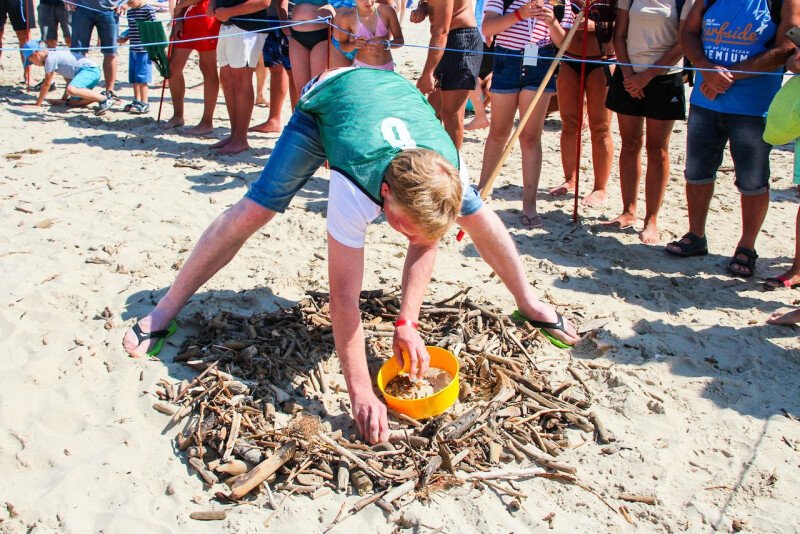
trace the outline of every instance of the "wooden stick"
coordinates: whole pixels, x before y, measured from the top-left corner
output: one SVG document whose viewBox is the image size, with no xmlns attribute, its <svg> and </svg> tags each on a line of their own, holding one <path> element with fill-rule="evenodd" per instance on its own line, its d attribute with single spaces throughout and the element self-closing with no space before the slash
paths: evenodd
<svg viewBox="0 0 800 534">
<path fill-rule="evenodd" d="M 629 502 L 633 502 L 642 503 L 650 505 L 655 505 L 657 502 L 657 498 L 653 496 L 640 495 L 621 493 L 618 498 L 625 501 Z"/>
<path fill-rule="evenodd" d="M 290 441 L 268 458 L 262 462 L 246 474 L 239 477 L 231 488 L 232 492 L 230 498 L 237 500 L 242 498 L 254 488 L 270 476 L 294 456 L 297 448 L 296 442 Z"/>
<path fill-rule="evenodd" d="M 226 512 L 221 510 L 222 511 L 202 511 L 192 512 L 190 515 L 190 519 L 197 520 L 205 521 L 224 520 L 226 517 Z"/>
<path fill-rule="evenodd" d="M 334 449 L 341 455 L 350 460 L 366 472 L 371 474 L 379 480 L 383 485 L 388 484 L 387 476 L 373 468 L 354 454 L 334 441 L 328 436 L 324 434 L 319 434 L 317 437 Z"/>
<path fill-rule="evenodd" d="M 482 198 L 486 198 L 492 191 L 494 183 L 501 169 L 518 139 L 537 104 L 547 87 L 549 81 L 554 74 L 565 52 L 569 47 L 576 31 L 580 25 L 584 15 L 583 10 L 575 16 L 572 27 L 566 36 L 556 56 L 552 61 L 533 98 L 530 104 L 520 119 L 517 127 L 507 144 L 498 162 L 495 166 L 487 181 L 480 192 Z"/>
<path fill-rule="evenodd" d="M 519 469 L 509 469 L 463 474 L 459 473 L 458 476 L 464 480 L 482 480 L 509 479 L 514 479 L 535 477 L 547 472 L 544 469 L 539 467 L 529 467 L 531 468 Z"/>
</svg>

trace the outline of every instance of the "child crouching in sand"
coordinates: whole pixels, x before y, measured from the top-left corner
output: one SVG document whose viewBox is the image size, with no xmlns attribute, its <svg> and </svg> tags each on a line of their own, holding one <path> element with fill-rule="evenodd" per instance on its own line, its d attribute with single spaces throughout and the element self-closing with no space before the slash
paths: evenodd
<svg viewBox="0 0 800 534">
<path fill-rule="evenodd" d="M 401 27 L 395 10 L 390 6 L 379 4 L 374 0 L 356 0 L 356 8 L 342 17 L 342 29 L 351 34 L 348 39 L 340 43 L 341 50 L 346 53 L 357 51 L 353 64 L 356 67 L 367 67 L 385 70 L 394 70 L 394 64 L 390 48 L 397 48 L 404 45 L 404 40 Z"/>
<path fill-rule="evenodd" d="M 35 106 L 39 107 L 46 101 L 53 105 L 61 105 L 66 104 L 73 107 L 84 107 L 94 103 L 99 103 L 95 110 L 95 115 L 101 115 L 108 111 L 113 105 L 113 99 L 107 98 L 92 89 L 99 83 L 101 74 L 98 66 L 88 59 L 67 49 L 59 49 L 51 50 L 47 49 L 44 42 L 37 40 L 29 40 L 22 48 L 23 59 L 26 66 L 31 64 L 44 67 L 45 75 Z M 68 83 L 62 99 L 45 99 L 56 74 L 60 74 Z"/>
</svg>

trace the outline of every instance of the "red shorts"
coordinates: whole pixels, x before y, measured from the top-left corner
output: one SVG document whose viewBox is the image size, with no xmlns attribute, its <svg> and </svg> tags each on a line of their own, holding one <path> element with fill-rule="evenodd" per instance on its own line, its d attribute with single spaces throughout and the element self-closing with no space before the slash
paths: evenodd
<svg viewBox="0 0 800 534">
<path fill-rule="evenodd" d="M 188 8 L 184 15 L 183 28 L 179 41 L 190 41 L 173 44 L 173 48 L 192 49 L 201 52 L 215 50 L 217 45 L 217 38 L 221 24 L 218 20 L 205 15 L 208 8 L 209 0 L 204 0 Z"/>
</svg>

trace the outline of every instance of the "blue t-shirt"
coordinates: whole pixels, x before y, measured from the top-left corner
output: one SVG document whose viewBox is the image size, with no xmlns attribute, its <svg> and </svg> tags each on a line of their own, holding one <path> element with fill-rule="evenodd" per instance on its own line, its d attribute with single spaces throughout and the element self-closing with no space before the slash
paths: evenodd
<svg viewBox="0 0 800 534">
<path fill-rule="evenodd" d="M 768 0 L 718 0 L 704 14 L 701 39 L 706 57 L 713 63 L 727 67 L 761 54 L 775 45 L 766 46 L 775 36 L 778 27 L 771 18 Z M 724 93 L 711 100 L 704 96 L 700 90 L 700 85 L 703 81 L 702 72 L 698 72 L 695 86 L 690 99 L 691 104 L 719 112 L 755 116 L 766 116 L 769 104 L 781 86 L 782 76 L 769 74 L 761 75 L 738 80 Z M 781 73 L 782 67 L 774 72 Z"/>
</svg>

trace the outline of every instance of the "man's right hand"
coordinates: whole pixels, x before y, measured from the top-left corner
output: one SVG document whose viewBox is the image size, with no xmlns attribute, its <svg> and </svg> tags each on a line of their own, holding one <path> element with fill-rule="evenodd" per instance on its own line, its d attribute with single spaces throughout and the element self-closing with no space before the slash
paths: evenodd
<svg viewBox="0 0 800 534">
<path fill-rule="evenodd" d="M 66 11 L 73 12 L 75 11 L 77 6 L 73 3 L 69 2 L 64 2 L 64 7 Z"/>
<path fill-rule="evenodd" d="M 359 430 L 364 439 L 371 444 L 387 441 L 389 436 L 388 427 L 388 418 L 386 405 L 381 402 L 375 395 L 371 389 L 351 392 L 351 397 L 352 413 Z"/>
<path fill-rule="evenodd" d="M 717 93 L 723 93 L 729 89 L 734 82 L 733 75 L 724 67 L 715 65 L 712 70 L 705 70 L 702 72 L 703 82 L 707 84 L 712 89 Z"/>
<path fill-rule="evenodd" d="M 409 18 L 410 22 L 415 23 L 419 23 L 425 20 L 429 13 L 427 3 L 420 3 L 417 8 L 410 13 Z"/>
</svg>

